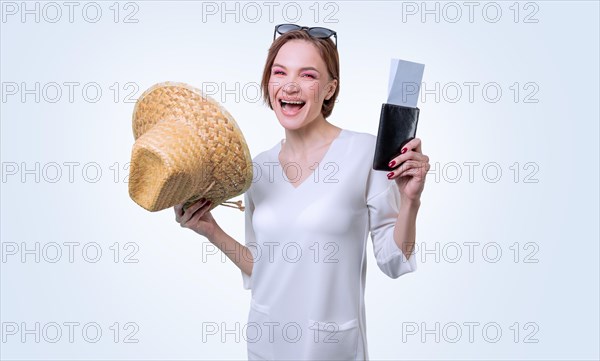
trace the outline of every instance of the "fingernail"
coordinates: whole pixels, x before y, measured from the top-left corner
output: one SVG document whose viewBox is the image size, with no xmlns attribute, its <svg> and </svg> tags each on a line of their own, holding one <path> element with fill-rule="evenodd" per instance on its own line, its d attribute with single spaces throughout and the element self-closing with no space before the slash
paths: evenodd
<svg viewBox="0 0 600 361">
<path fill-rule="evenodd" d="M 387 178 L 389 179 L 393 176 L 394 172 L 391 172 L 387 174 Z"/>
<path fill-rule="evenodd" d="M 397 161 L 393 160 L 389 163 L 389 167 L 393 167 L 396 163 L 396 162 Z"/>
<path fill-rule="evenodd" d="M 401 152 L 401 154 L 404 154 L 407 150 L 407 148 L 403 148 Z"/>
</svg>

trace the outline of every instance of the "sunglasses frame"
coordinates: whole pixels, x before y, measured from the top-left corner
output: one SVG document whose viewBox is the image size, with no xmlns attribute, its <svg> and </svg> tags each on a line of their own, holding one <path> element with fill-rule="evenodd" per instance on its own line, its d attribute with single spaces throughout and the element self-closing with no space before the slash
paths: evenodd
<svg viewBox="0 0 600 361">
<path fill-rule="evenodd" d="M 335 46 L 337 50 L 337 45 L 338 41 L 336 32 L 330 29 L 322 27 L 311 27 L 301 26 L 296 24 L 292 24 L 288 23 L 289 24 L 279 24 L 275 26 L 274 32 L 273 41 L 275 40 L 278 34 L 282 35 L 288 32 L 279 32 L 279 28 L 286 25 L 295 27 L 297 28 L 287 31 L 303 30 L 307 32 L 311 37 L 319 39 L 329 39 L 332 35 L 335 39 Z M 310 31 L 314 29 L 323 29 L 327 31 L 331 32 L 331 35 L 325 37 L 321 36 L 314 36 Z"/>
</svg>

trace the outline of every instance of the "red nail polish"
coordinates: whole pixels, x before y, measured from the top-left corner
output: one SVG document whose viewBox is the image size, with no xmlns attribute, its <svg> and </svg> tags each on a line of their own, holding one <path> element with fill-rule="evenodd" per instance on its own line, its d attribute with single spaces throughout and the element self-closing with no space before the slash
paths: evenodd
<svg viewBox="0 0 600 361">
<path fill-rule="evenodd" d="M 407 150 L 407 148 L 403 148 L 401 152 L 401 154 L 404 154 Z"/>
<path fill-rule="evenodd" d="M 394 172 L 391 172 L 387 174 L 387 178 L 389 179 L 393 176 Z"/>
<path fill-rule="evenodd" d="M 393 167 L 396 163 L 396 162 L 397 161 L 393 160 L 389 163 L 389 167 Z"/>
</svg>

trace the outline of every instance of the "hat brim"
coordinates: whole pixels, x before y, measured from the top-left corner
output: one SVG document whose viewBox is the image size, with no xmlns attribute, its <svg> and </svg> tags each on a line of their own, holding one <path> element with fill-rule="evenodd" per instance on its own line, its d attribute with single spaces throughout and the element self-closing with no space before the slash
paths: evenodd
<svg viewBox="0 0 600 361">
<path fill-rule="evenodd" d="M 141 95 L 134 107 L 132 125 L 135 141 L 130 170 L 130 195 L 134 201 L 150 211 L 156 211 L 181 203 L 188 205 L 201 197 L 212 201 L 211 210 L 223 202 L 242 194 L 249 188 L 252 180 L 252 159 L 242 132 L 237 123 L 228 111 L 212 98 L 202 93 L 202 91 L 185 83 L 163 82 L 152 86 Z"/>
</svg>

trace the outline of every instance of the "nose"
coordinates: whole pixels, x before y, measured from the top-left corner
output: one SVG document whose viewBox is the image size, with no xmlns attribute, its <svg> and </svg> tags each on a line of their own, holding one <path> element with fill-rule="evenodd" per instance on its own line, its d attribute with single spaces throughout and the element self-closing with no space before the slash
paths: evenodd
<svg viewBox="0 0 600 361">
<path fill-rule="evenodd" d="M 283 91 L 286 96 L 295 95 L 297 96 L 300 91 L 300 89 L 299 84 L 294 81 L 290 81 L 292 82 L 286 83 L 283 87 Z"/>
</svg>

